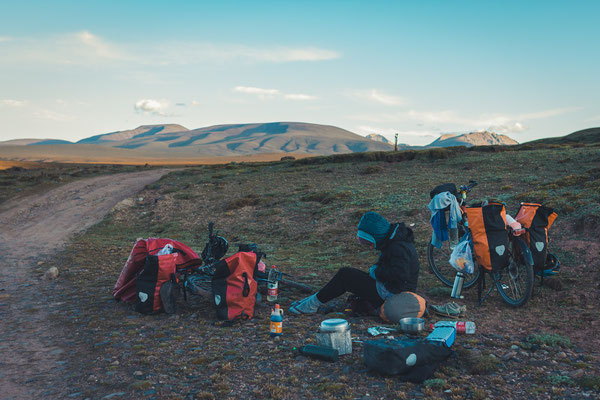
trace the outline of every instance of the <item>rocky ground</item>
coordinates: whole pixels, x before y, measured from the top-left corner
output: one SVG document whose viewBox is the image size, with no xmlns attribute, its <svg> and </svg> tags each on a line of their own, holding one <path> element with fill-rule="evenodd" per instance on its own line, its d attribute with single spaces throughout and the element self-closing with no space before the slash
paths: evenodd
<svg viewBox="0 0 600 400">
<path fill-rule="evenodd" d="M 62 252 L 47 258 L 30 250 L 17 228 L 2 237 L 2 253 L 11 255 L 2 266 L 0 305 L 3 321 L 0 345 L 5 353 L 0 369 L 3 393 L 12 393 L 8 398 L 171 398 L 175 399 L 250 398 L 294 399 L 299 398 L 429 398 L 460 399 L 597 398 L 600 394 L 600 364 L 597 309 L 600 302 L 600 246 L 596 236 L 600 155 L 597 148 L 571 148 L 501 153 L 462 153 L 430 152 L 410 160 L 391 162 L 368 160 L 340 162 L 333 160 L 197 167 L 173 172 L 134 195 L 121 193 L 126 200 L 116 205 L 102 222 L 75 236 Z M 426 248 L 431 230 L 426 206 L 430 188 L 445 180 L 466 181 L 472 177 L 481 183 L 472 196 L 501 198 L 512 211 L 522 201 L 538 199 L 554 207 L 560 215 L 551 232 L 551 248 L 561 259 L 562 271 L 553 286 L 536 287 L 534 298 L 522 309 L 508 308 L 495 293 L 478 307 L 475 290 L 465 291 L 466 318 L 478 324 L 476 334 L 458 336 L 452 357 L 444 362 L 433 378 L 421 384 L 406 383 L 393 376 L 384 376 L 368 371 L 362 360 L 362 343 L 372 339 L 366 328 L 383 324 L 377 317 L 345 313 L 345 298 L 333 303 L 324 313 L 297 317 L 284 315 L 283 337 L 272 339 L 268 333 L 270 306 L 258 305 L 255 319 L 231 325 L 218 322 L 212 304 L 201 298 L 179 299 L 177 314 L 145 316 L 134 312 L 131 305 L 114 302 L 111 291 L 136 237 L 168 237 L 185 242 L 200 253 L 205 241 L 207 221 L 214 220 L 218 231 L 233 244 L 253 241 L 269 254 L 267 260 L 300 281 L 319 287 L 341 266 L 369 267 L 377 254 L 357 246 L 354 239 L 355 226 L 364 211 L 375 209 L 390 219 L 413 224 L 421 263 L 419 292 L 435 305 L 449 300 L 449 288 L 443 288 L 427 267 Z M 351 323 L 354 351 L 332 364 L 299 355 L 297 348 L 315 341 L 316 328 L 325 317 L 344 317 Z M 279 301 L 284 309 L 305 294 L 282 286 Z M 48 280 L 43 277 L 52 266 L 59 270 L 58 279 Z M 36 208 L 45 209 L 58 202 L 51 201 Z M 107 189 L 119 179 L 100 184 Z"/>
</svg>

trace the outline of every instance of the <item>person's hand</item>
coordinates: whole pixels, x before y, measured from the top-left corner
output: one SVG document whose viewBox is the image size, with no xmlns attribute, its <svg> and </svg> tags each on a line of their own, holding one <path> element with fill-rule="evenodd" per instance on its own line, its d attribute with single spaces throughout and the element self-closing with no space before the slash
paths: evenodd
<svg viewBox="0 0 600 400">
<path fill-rule="evenodd" d="M 376 264 L 372 266 L 371 266 L 369 270 L 369 276 L 374 279 L 376 280 L 377 279 L 375 275 L 375 269 L 377 268 L 377 264 Z"/>
</svg>

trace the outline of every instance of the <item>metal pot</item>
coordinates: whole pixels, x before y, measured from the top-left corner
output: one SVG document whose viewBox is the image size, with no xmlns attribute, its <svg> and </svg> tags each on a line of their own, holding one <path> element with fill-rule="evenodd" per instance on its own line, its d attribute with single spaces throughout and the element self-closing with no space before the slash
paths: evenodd
<svg viewBox="0 0 600 400">
<path fill-rule="evenodd" d="M 416 333 L 420 332 L 424 330 L 425 323 L 424 319 L 420 318 L 403 318 L 398 322 L 400 322 L 400 326 L 403 331 L 407 333 Z"/>
</svg>

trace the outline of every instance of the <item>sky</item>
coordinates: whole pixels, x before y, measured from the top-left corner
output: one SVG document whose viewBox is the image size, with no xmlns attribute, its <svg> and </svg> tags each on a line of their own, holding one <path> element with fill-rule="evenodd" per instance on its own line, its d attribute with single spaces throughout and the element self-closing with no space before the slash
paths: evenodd
<svg viewBox="0 0 600 400">
<path fill-rule="evenodd" d="M 399 144 L 424 145 L 444 134 L 488 130 L 507 135 L 520 142 L 565 135 L 581 129 L 600 126 L 600 31 L 597 27 L 600 1 L 326 1 L 150 1 L 0 1 L 0 141 L 23 138 L 49 138 L 75 141 L 94 135 L 154 124 L 175 123 L 193 129 L 219 124 L 292 121 L 334 125 L 362 135 L 377 133 L 392 139 L 397 132 Z"/>
</svg>

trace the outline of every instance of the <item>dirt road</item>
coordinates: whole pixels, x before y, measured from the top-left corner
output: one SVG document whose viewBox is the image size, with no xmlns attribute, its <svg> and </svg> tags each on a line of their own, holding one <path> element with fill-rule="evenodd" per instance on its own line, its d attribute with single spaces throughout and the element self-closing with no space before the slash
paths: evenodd
<svg viewBox="0 0 600 400">
<path fill-rule="evenodd" d="M 164 169 L 111 175 L 82 180 L 63 185 L 44 193 L 34 195 L 4 204 L 0 216 L 0 307 L 0 399 L 60 398 L 60 376 L 65 364 L 60 355 L 69 350 L 61 347 L 61 339 L 53 329 L 48 329 L 49 310 L 57 305 L 49 304 L 39 293 L 40 285 L 44 284 L 43 280 L 31 274 L 32 269 L 42 260 L 61 250 L 72 235 L 84 231 L 101 220 L 119 201 L 132 196 L 148 184 L 158 180 L 169 171 Z"/>
</svg>

